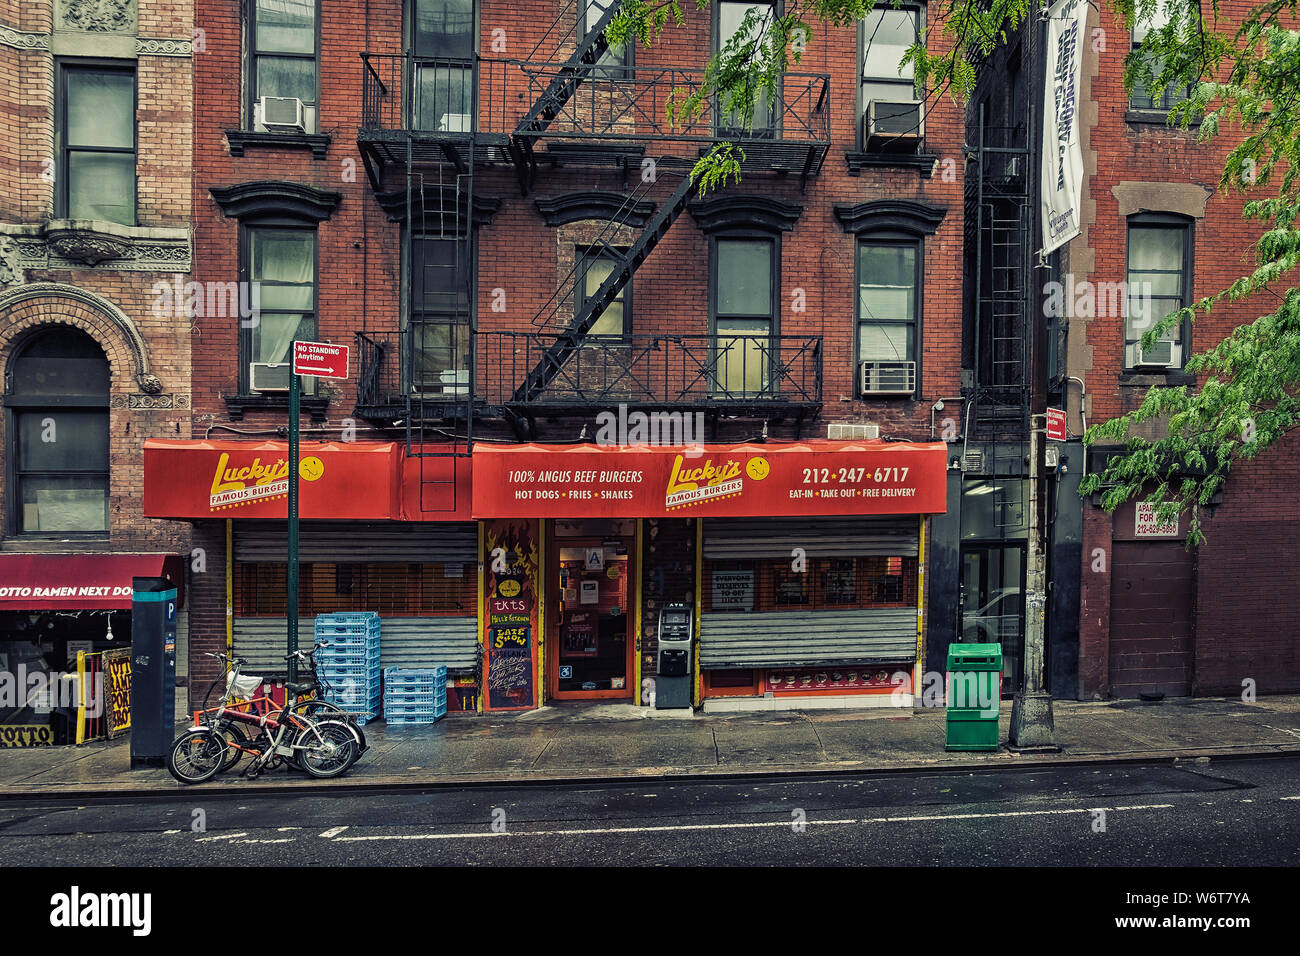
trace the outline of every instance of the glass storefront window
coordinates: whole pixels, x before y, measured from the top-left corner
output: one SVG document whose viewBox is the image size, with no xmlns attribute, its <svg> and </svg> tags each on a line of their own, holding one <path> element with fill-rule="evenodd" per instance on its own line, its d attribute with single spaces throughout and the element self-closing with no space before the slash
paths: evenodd
<svg viewBox="0 0 1300 956">
<path fill-rule="evenodd" d="M 1027 536 L 1028 506 L 1027 480 L 1016 477 L 1001 477 L 970 480 L 964 482 L 961 515 L 961 536 L 963 540 L 1021 538 Z"/>
</svg>

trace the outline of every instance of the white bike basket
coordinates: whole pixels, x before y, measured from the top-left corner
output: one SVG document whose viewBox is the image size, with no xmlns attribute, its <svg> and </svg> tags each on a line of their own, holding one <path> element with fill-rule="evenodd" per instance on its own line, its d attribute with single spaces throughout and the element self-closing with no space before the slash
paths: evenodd
<svg viewBox="0 0 1300 956">
<path fill-rule="evenodd" d="M 259 677 L 248 675 L 242 675 L 236 678 L 233 674 L 227 674 L 227 693 L 229 697 L 249 698 L 254 697 L 261 686 L 263 679 Z"/>
</svg>

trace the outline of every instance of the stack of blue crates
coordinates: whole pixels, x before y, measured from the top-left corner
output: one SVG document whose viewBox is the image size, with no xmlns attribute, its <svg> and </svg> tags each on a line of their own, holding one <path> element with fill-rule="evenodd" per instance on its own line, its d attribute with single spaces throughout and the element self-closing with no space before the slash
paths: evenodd
<svg viewBox="0 0 1300 956">
<path fill-rule="evenodd" d="M 388 725 L 407 724 L 425 724 L 434 722 L 445 715 L 447 706 L 446 685 L 446 666 L 432 668 L 414 669 L 391 667 L 384 669 L 384 691 L 383 696 L 384 718 Z"/>
<path fill-rule="evenodd" d="M 327 699 L 356 716 L 360 723 L 366 723 L 378 717 L 381 697 L 380 637 L 380 618 L 376 612 L 337 612 L 318 615 L 315 622 L 315 641 L 329 644 L 316 652 L 316 672 L 329 687 Z"/>
</svg>

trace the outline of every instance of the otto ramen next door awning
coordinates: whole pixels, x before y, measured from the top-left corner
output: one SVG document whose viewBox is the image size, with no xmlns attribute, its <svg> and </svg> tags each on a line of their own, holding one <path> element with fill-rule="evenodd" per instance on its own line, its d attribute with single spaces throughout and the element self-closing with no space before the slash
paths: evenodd
<svg viewBox="0 0 1300 956">
<path fill-rule="evenodd" d="M 177 585 L 179 599 L 183 602 L 184 570 L 182 559 L 179 555 L 114 553 L 102 554 L 27 554 L 0 554 L 0 611 L 97 610 L 120 610 L 131 609 L 132 577 L 167 577 Z"/>
<path fill-rule="evenodd" d="M 476 445 L 473 454 L 473 516 L 477 518 L 512 517 L 735 517 L 934 514 L 946 512 L 947 446 L 943 443 L 809 441 L 796 443 L 709 445 L 696 449 L 676 447 L 523 444 L 506 446 Z"/>
</svg>

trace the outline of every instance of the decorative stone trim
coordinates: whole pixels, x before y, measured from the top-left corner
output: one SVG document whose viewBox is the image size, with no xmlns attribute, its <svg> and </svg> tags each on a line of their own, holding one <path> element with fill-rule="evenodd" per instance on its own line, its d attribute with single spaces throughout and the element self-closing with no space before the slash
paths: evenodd
<svg viewBox="0 0 1300 956">
<path fill-rule="evenodd" d="M 687 207 L 697 225 L 707 236 L 727 229 L 758 229 L 775 233 L 792 230 L 803 209 L 801 204 L 761 195 L 725 195 L 715 199 L 692 201 Z"/>
<path fill-rule="evenodd" d="M 168 272 L 189 272 L 191 267 L 190 231 L 184 228 L 156 227 L 132 227 L 92 220 L 52 220 L 44 224 L 0 224 L 0 252 L 5 262 L 5 268 L 0 268 L 0 287 L 21 280 L 22 270 L 45 270 L 94 268 L 99 271 Z M 6 251 L 11 243 L 15 251 Z"/>
<path fill-rule="evenodd" d="M 873 153 L 850 151 L 845 154 L 849 175 L 855 177 L 860 176 L 863 168 L 915 168 L 923 178 L 931 178 L 939 159 L 938 154 L 929 152 L 907 154 Z"/>
<path fill-rule="evenodd" d="M 188 38 L 155 38 L 137 37 L 136 42 L 136 55 L 147 55 L 185 57 L 192 57 L 192 40 Z"/>
<path fill-rule="evenodd" d="M 137 16 L 135 0 L 58 0 L 56 22 L 62 29 L 101 33 L 128 33 L 136 30 Z"/>
<path fill-rule="evenodd" d="M 5 340 L 33 325 L 33 317 L 14 316 L 29 300 L 42 299 L 50 300 L 50 316 L 59 316 L 59 300 L 71 300 L 88 306 L 109 324 L 97 330 L 102 334 L 96 336 L 109 354 L 115 375 L 126 370 L 115 362 L 113 352 L 125 348 L 125 354 L 118 352 L 118 358 L 128 360 L 134 370 L 134 377 L 142 392 L 154 396 L 162 394 L 162 383 L 151 370 L 147 345 L 139 330 L 129 316 L 110 300 L 87 289 L 63 283 L 39 282 L 22 285 L 0 292 L 0 314 L 5 315 L 5 322 L 0 325 L 0 349 L 6 346 Z M 50 321 L 68 321 L 42 316 L 35 316 L 42 323 Z M 115 340 L 106 343 L 101 336 Z"/>
<path fill-rule="evenodd" d="M 255 181 L 220 187 L 211 187 L 210 193 L 226 217 L 247 220 L 263 218 L 287 218 L 315 224 L 330 218 L 343 197 L 340 193 L 320 190 L 306 184 L 286 181 Z"/>
<path fill-rule="evenodd" d="M 833 211 L 846 233 L 855 234 L 876 231 L 898 231 L 917 236 L 933 235 L 946 215 L 948 209 L 910 200 L 878 200 L 850 206 L 843 204 L 834 205 Z"/>
<path fill-rule="evenodd" d="M 110 407 L 115 408 L 125 408 L 135 410 L 145 410 L 179 408 L 186 408 L 190 405 L 188 396 L 168 393 L 153 394 L 141 393 L 129 393 L 111 396 Z"/>
<path fill-rule="evenodd" d="M 305 148 L 310 149 L 314 160 L 325 160 L 331 140 L 330 134 L 284 133 L 275 133 L 235 129 L 225 131 L 231 157 L 243 157 L 247 147 L 265 147 L 275 149 L 286 149 Z"/>
<path fill-rule="evenodd" d="M 458 195 L 454 185 L 440 185 L 424 185 L 422 192 L 416 189 L 412 194 L 412 206 L 417 210 L 423 205 L 426 223 L 438 225 L 438 210 L 445 210 L 447 216 L 453 216 L 463 223 L 466 217 L 466 196 L 463 192 Z M 391 222 L 405 223 L 406 216 L 406 189 L 395 189 L 376 194 L 376 199 Z M 501 205 L 501 199 L 475 193 L 472 202 L 472 221 L 475 228 L 489 224 Z"/>
<path fill-rule="evenodd" d="M 643 228 L 657 206 L 646 199 L 629 204 L 627 195 L 618 191 L 598 190 L 570 192 L 551 197 L 537 199 L 535 203 L 547 226 L 559 226 L 578 221 L 591 220 L 612 220 L 621 213 L 624 224 L 639 229 Z"/>
<path fill-rule="evenodd" d="M 0 44 L 16 48 L 20 50 L 33 50 L 48 51 L 51 47 L 51 39 L 49 34 L 23 32 L 7 26 L 0 26 Z"/>
</svg>

